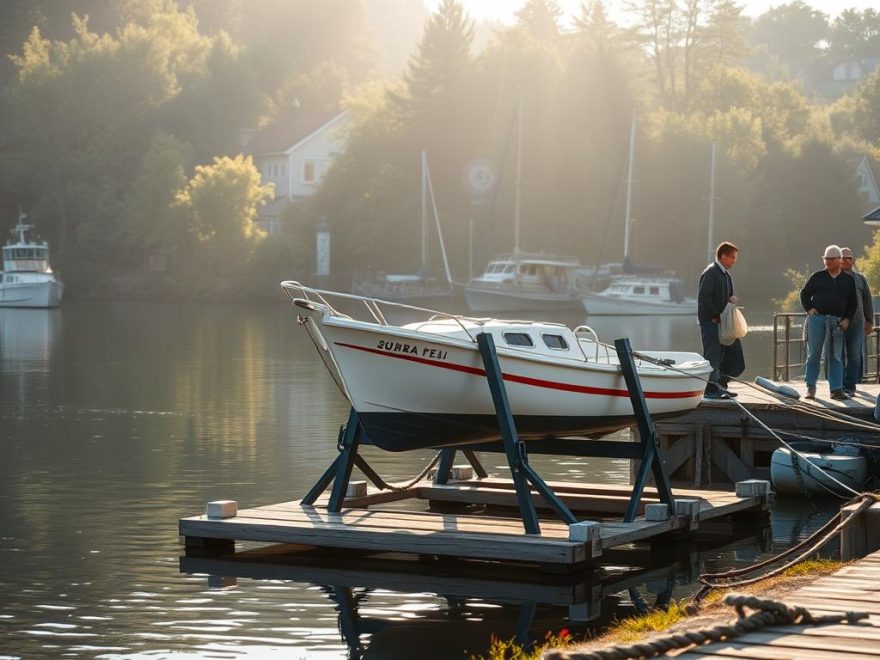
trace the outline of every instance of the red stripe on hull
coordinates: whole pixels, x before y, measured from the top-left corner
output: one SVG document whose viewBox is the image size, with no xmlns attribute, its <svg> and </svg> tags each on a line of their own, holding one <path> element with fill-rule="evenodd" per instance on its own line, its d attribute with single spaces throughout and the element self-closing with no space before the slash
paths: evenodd
<svg viewBox="0 0 880 660">
<path fill-rule="evenodd" d="M 584 386 L 567 383 L 563 383 L 504 373 L 503 377 L 505 381 L 556 390 L 607 396 L 629 397 L 629 391 L 625 390 Z M 384 356 L 465 373 L 472 375 L 485 377 L 487 372 L 483 369 L 438 361 L 407 354 L 392 353 L 383 350 L 340 342 L 333 342 L 338 346 Z M 656 392 L 644 391 L 645 399 L 681 399 L 702 396 L 703 390 L 680 392 Z"/>
</svg>

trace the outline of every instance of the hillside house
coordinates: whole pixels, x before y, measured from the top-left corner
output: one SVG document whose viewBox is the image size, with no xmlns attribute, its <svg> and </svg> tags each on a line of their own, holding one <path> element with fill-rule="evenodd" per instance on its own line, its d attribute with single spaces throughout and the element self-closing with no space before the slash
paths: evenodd
<svg viewBox="0 0 880 660">
<path fill-rule="evenodd" d="M 251 155 L 258 170 L 263 184 L 274 183 L 275 198 L 260 209 L 258 219 L 260 226 L 271 234 L 279 233 L 286 209 L 292 204 L 313 194 L 336 155 L 344 149 L 344 128 L 351 121 L 347 113 L 323 114 L 295 113 L 277 120 L 257 132 L 242 135 L 244 153 Z"/>
</svg>

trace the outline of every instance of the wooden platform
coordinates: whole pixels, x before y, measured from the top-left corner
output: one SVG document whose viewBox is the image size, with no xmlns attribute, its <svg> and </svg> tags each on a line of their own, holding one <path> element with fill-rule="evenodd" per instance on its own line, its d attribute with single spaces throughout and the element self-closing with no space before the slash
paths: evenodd
<svg viewBox="0 0 880 660">
<path fill-rule="evenodd" d="M 341 513 L 328 513 L 325 498 L 310 507 L 297 501 L 240 510 L 234 518 L 212 520 L 203 515 L 179 520 L 179 531 L 186 538 L 187 554 L 231 553 L 233 541 L 298 544 L 326 548 L 354 549 L 365 553 L 394 551 L 422 555 L 536 564 L 542 567 L 569 570 L 596 561 L 605 549 L 657 538 L 675 531 L 694 531 L 702 521 L 740 512 L 759 515 L 770 505 L 767 497 L 739 497 L 730 492 L 676 490 L 675 497 L 687 509 L 687 501 L 694 502 L 691 512 L 652 523 L 641 517 L 631 523 L 605 521 L 600 524 L 596 543 L 569 540 L 569 525 L 554 519 L 541 520 L 541 535 L 525 535 L 522 522 L 509 509 L 494 513 L 495 508 L 516 506 L 516 495 L 509 480 L 482 479 L 440 485 L 424 481 L 405 493 L 384 491 L 356 499 L 347 500 Z M 575 513 L 592 515 L 594 519 L 614 515 L 620 520 L 632 493 L 629 487 L 553 483 L 549 484 Z M 435 506 L 450 504 L 465 507 L 454 513 L 414 510 L 410 500 L 406 509 L 394 508 L 393 504 L 414 498 Z M 643 504 L 659 501 L 655 489 L 646 489 Z M 493 515 L 473 515 L 473 510 L 493 509 Z M 543 500 L 536 500 L 537 508 L 544 508 Z"/>
<path fill-rule="evenodd" d="M 770 457 L 780 443 L 759 424 L 741 409 L 740 404 L 770 428 L 821 438 L 836 438 L 848 436 L 870 443 L 879 441 L 876 431 L 855 428 L 830 418 L 810 414 L 810 409 L 822 413 L 833 411 L 846 414 L 862 421 L 874 422 L 873 412 L 880 385 L 860 385 L 853 399 L 841 402 L 830 399 L 827 381 L 818 381 L 816 401 L 805 400 L 806 387 L 803 382 L 786 384 L 800 391 L 802 398 L 794 406 L 786 400 L 781 401 L 763 389 L 740 383 L 732 383 L 731 389 L 739 394 L 736 400 L 704 400 L 694 411 L 667 421 L 655 421 L 655 427 L 665 454 L 667 467 L 673 486 L 696 488 L 723 488 L 746 479 L 769 479 Z M 794 437 L 783 436 L 789 441 Z"/>
<path fill-rule="evenodd" d="M 696 658 L 709 658 L 734 657 L 748 659 L 782 658 L 805 659 L 852 660 L 880 657 L 880 552 L 876 552 L 793 593 L 785 599 L 788 604 L 804 606 L 816 615 L 853 611 L 868 612 L 870 616 L 867 620 L 854 624 L 836 624 L 820 626 L 790 626 L 768 627 L 729 642 L 717 643 L 699 647 L 675 657 Z"/>
</svg>

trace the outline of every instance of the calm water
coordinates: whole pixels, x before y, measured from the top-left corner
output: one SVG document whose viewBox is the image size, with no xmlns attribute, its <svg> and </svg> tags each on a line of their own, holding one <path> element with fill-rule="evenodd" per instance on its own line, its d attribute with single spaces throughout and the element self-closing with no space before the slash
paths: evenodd
<svg viewBox="0 0 880 660">
<path fill-rule="evenodd" d="M 251 566 L 235 580 L 236 569 L 199 565 L 196 575 L 181 570 L 177 519 L 199 513 L 209 499 L 236 499 L 243 508 L 300 498 L 336 455 L 335 438 L 348 410 L 286 304 L 254 306 L 70 301 L 60 310 L 0 310 L 0 657 L 284 657 L 413 657 L 459 657 L 463 651 L 484 652 L 491 634 L 537 638 L 565 626 L 576 635 L 669 596 L 680 598 L 692 592 L 697 573 L 746 561 L 803 537 L 827 518 L 829 510 L 776 507 L 772 531 L 720 529 L 697 544 L 640 568 L 619 568 L 560 584 L 510 585 L 511 579 L 447 578 L 435 570 L 401 573 L 318 566 Z M 700 349 L 693 319 L 591 319 L 603 340 L 629 335 L 635 348 Z M 628 466 L 620 461 L 578 458 L 534 459 L 544 477 L 614 483 L 627 478 Z M 367 458 L 385 479 L 407 479 L 421 470 L 432 453 L 386 454 L 367 447 Z M 757 331 L 747 338 L 748 375 L 768 373 L 770 333 Z M 502 475 L 501 456 L 486 459 L 490 471 Z M 556 319 L 584 323 L 580 317 Z"/>
</svg>

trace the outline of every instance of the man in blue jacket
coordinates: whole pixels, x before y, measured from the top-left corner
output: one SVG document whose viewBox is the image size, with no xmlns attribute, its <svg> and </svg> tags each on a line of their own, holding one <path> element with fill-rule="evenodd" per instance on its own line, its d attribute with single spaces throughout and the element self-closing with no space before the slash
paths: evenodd
<svg viewBox="0 0 880 660">
<path fill-rule="evenodd" d="M 823 350 L 826 355 L 828 380 L 831 399 L 845 401 L 850 397 L 843 391 L 843 352 L 846 332 L 854 317 L 857 307 L 856 286 L 853 277 L 843 270 L 841 263 L 842 251 L 838 245 L 828 245 L 822 257 L 826 268 L 812 274 L 800 292 L 801 304 L 808 315 L 806 320 L 807 352 L 805 375 L 808 399 L 815 399 L 817 382 Z"/>
<path fill-rule="evenodd" d="M 733 243 L 723 242 L 716 248 L 716 260 L 707 266 L 700 277 L 698 292 L 698 317 L 704 356 L 710 363 L 713 369 L 704 393 L 705 397 L 711 399 L 729 399 L 737 394 L 727 391 L 726 387 L 731 377 L 738 377 L 745 369 L 744 357 L 741 343 L 738 338 L 730 346 L 723 346 L 720 342 L 720 326 L 721 314 L 728 303 L 738 304 L 734 294 L 733 283 L 729 271 L 737 261 L 738 249 Z"/>
</svg>

